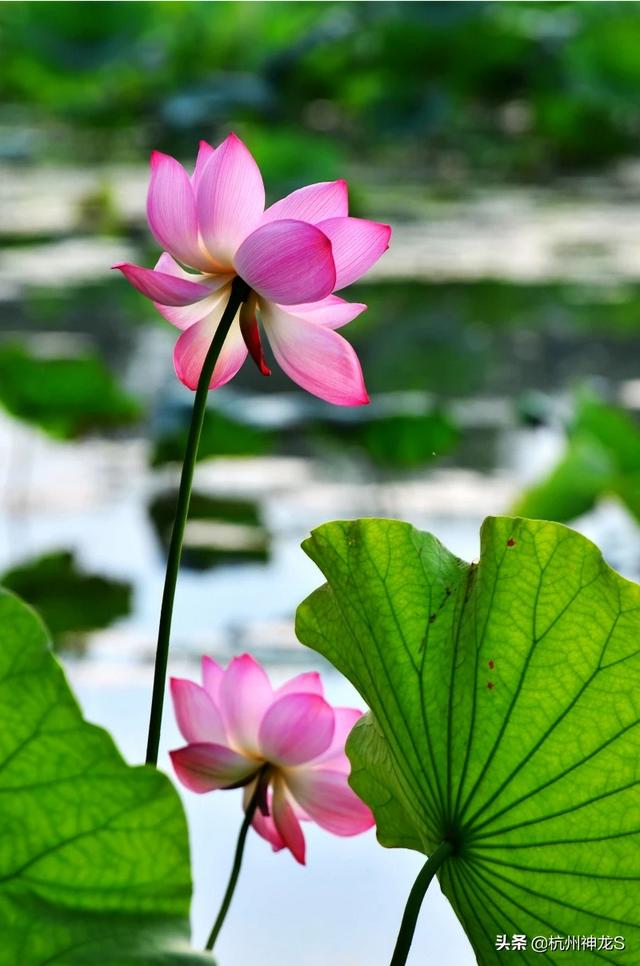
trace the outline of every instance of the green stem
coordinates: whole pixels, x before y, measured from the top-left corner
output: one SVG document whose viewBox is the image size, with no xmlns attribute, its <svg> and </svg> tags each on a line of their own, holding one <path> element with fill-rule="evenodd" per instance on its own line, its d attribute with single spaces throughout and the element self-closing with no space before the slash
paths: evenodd
<svg viewBox="0 0 640 966">
<path fill-rule="evenodd" d="M 406 963 L 412 942 L 421 905 L 428 887 L 433 877 L 439 868 L 453 850 L 452 844 L 447 841 L 443 841 L 430 856 L 418 875 L 409 895 L 390 966 L 402 966 Z"/>
<path fill-rule="evenodd" d="M 181 557 L 184 532 L 189 508 L 194 470 L 206 408 L 211 377 L 225 340 L 238 309 L 249 293 L 248 285 L 237 276 L 233 281 L 229 300 L 206 356 L 196 390 L 181 476 L 175 517 L 169 546 L 159 625 L 146 758 L 146 764 L 157 764 L 163 707 L 174 598 Z"/>
<path fill-rule="evenodd" d="M 237 842 L 231 874 L 220 909 L 206 944 L 206 950 L 212 951 L 219 933 L 223 925 L 233 897 L 241 868 L 246 838 L 257 808 L 266 795 L 266 785 L 268 781 L 268 766 L 264 766 L 258 776 L 256 787 L 250 800 L 240 830 Z"/>
</svg>

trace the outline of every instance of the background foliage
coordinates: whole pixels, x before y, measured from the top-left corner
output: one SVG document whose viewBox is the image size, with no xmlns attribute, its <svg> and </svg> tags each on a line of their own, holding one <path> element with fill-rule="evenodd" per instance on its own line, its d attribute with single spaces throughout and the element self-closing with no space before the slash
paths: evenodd
<svg viewBox="0 0 640 966">
<path fill-rule="evenodd" d="M 495 179 L 537 177 L 607 162 L 635 147 L 640 126 L 638 97 L 640 24 L 635 3 L 322 3 L 57 3 L 3 4 L 0 14 L 0 96 L 4 102 L 26 108 L 33 126 L 64 129 L 68 136 L 58 141 L 55 150 L 72 157 L 78 137 L 96 157 L 132 154 L 155 147 L 190 150 L 194 136 L 213 135 L 233 118 L 250 140 L 270 179 L 304 178 L 332 175 L 343 153 L 357 158 L 364 148 L 388 174 L 434 163 Z M 14 145 L 14 151 L 29 150 L 25 143 Z"/>
</svg>

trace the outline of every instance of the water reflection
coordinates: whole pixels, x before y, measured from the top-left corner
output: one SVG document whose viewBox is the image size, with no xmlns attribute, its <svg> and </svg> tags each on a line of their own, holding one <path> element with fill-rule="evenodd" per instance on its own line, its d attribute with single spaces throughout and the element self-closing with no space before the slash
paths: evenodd
<svg viewBox="0 0 640 966">
<path fill-rule="evenodd" d="M 48 553 L 36 558 L 21 562 L 0 576 L 0 584 L 18 595 L 39 613 L 50 632 L 54 645 L 60 650 L 82 653 L 86 650 L 89 635 L 97 630 L 108 627 L 117 620 L 130 614 L 132 603 L 132 584 L 127 581 L 119 581 L 83 571 L 72 551 L 61 550 Z"/>
<path fill-rule="evenodd" d="M 260 456 L 272 450 L 275 444 L 275 434 L 269 430 L 243 422 L 217 409 L 210 409 L 205 415 L 201 433 L 197 459 L 201 461 L 210 458 L 221 456 Z M 155 467 L 170 463 L 181 463 L 185 450 L 191 413 L 188 406 L 166 412 L 161 412 L 157 422 L 161 424 L 155 432 L 151 457 L 151 464 Z"/>
<path fill-rule="evenodd" d="M 267 562 L 269 557 L 269 536 L 262 524 L 258 503 L 252 500 L 214 497 L 195 491 L 191 495 L 188 521 L 185 528 L 182 557 L 182 566 L 196 570 L 206 570 L 217 565 L 239 562 L 256 561 Z M 165 553 L 168 551 L 178 494 L 177 489 L 156 495 L 149 503 L 148 511 Z"/>
<path fill-rule="evenodd" d="M 131 424 L 139 420 L 142 409 L 133 397 L 123 391 L 100 358 L 92 352 L 72 351 L 73 341 L 61 334 L 48 334 L 37 339 L 33 338 L 31 347 L 13 340 L 0 345 L 0 402 L 13 416 L 38 427 L 55 438 L 70 439 Z"/>
</svg>

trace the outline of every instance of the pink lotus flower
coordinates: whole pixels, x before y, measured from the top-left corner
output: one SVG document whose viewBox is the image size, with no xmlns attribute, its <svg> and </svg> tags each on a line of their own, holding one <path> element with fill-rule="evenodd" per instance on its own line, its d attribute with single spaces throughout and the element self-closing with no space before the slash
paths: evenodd
<svg viewBox="0 0 640 966">
<path fill-rule="evenodd" d="M 317 673 L 302 673 L 274 691 L 262 666 L 248 654 L 233 659 L 225 670 L 207 656 L 202 661 L 203 686 L 184 679 L 171 678 L 171 689 L 177 721 L 187 745 L 170 753 L 179 781 L 197 793 L 244 786 L 244 808 L 248 806 L 264 768 L 268 764 L 268 784 L 262 810 L 255 813 L 252 827 L 278 851 L 287 847 L 299 863 L 305 863 L 305 841 L 300 821 L 312 821 L 336 835 L 347 836 L 363 833 L 375 823 L 370 810 L 347 785 L 350 766 L 344 750 L 345 740 L 362 713 L 354 708 L 332 708 L 324 699 L 321 679 Z"/>
<path fill-rule="evenodd" d="M 116 265 L 136 288 L 153 301 L 160 313 L 183 332 L 174 349 L 174 364 L 178 377 L 188 387 L 195 390 L 206 354 L 227 303 L 233 278 L 238 274 L 252 291 L 233 323 L 212 376 L 210 388 L 221 386 L 236 374 L 250 352 L 263 374 L 270 374 L 263 355 L 257 315 L 279 366 L 300 386 L 323 399 L 339 405 L 357 405 L 369 402 L 360 365 L 352 347 L 335 331 L 365 310 L 367 305 L 347 302 L 333 293 L 360 278 L 387 248 L 391 230 L 388 226 L 348 216 L 347 184 L 343 181 L 320 183 L 301 188 L 264 210 L 265 192 L 259 168 L 245 145 L 233 133 L 216 149 L 202 141 L 192 177 L 174 158 L 153 151 L 147 210 L 151 230 L 165 250 L 153 270 L 130 264 Z M 181 265 L 191 266 L 198 274 L 187 273 Z"/>
</svg>

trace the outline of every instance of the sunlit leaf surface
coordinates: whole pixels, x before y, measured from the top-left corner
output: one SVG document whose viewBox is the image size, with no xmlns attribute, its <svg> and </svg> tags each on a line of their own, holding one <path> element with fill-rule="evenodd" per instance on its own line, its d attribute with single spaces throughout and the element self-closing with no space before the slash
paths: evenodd
<svg viewBox="0 0 640 966">
<path fill-rule="evenodd" d="M 590 541 L 558 524 L 503 518 L 484 522 L 480 563 L 467 564 L 453 556 L 433 537 L 398 521 L 368 520 L 328 524 L 316 530 L 303 546 L 328 580 L 300 606 L 296 623 L 300 639 L 324 655 L 353 681 L 372 711 L 355 728 L 348 743 L 354 789 L 373 807 L 382 844 L 415 848 L 429 855 L 444 838 L 455 847 L 439 873 L 441 886 L 460 918 L 481 964 L 503 963 L 509 953 L 495 948 L 497 934 L 624 936 L 627 952 L 581 950 L 580 962 L 633 962 L 640 942 L 640 588 L 613 572 Z M 539 962 L 531 948 L 517 953 L 520 963 Z M 548 953 L 546 960 L 556 964 L 577 953 Z"/>
<path fill-rule="evenodd" d="M 188 913 L 191 888 L 186 824 L 179 798 L 166 777 L 153 768 L 126 766 L 106 731 L 84 722 L 61 669 L 48 648 L 45 630 L 32 610 L 4 590 L 0 595 L 0 921 L 2 925 L 0 964 L 34 966 L 54 963 L 69 966 L 163 966 L 212 961 L 188 950 Z"/>
</svg>

